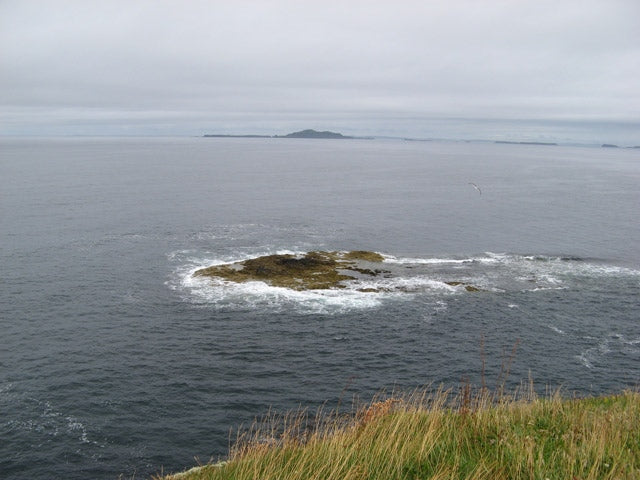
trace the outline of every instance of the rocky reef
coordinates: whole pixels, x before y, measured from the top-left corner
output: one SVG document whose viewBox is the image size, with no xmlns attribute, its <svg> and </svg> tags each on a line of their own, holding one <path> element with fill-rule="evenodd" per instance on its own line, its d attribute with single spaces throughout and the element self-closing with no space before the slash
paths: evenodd
<svg viewBox="0 0 640 480">
<path fill-rule="evenodd" d="M 297 290 L 344 288 L 343 281 L 352 280 L 366 276 L 371 277 L 386 273 L 384 270 L 376 269 L 374 265 L 383 262 L 383 256 L 375 252 L 365 251 L 333 252 L 313 251 L 302 255 L 284 254 L 269 255 L 230 264 L 217 265 L 195 271 L 194 276 L 202 276 L 215 277 L 234 282 L 262 281 L 273 286 L 284 287 Z"/>
<path fill-rule="evenodd" d="M 276 287 L 282 287 L 300 291 L 305 290 L 342 289 L 348 286 L 345 282 L 362 280 L 366 284 L 357 289 L 358 281 L 355 285 L 357 291 L 371 293 L 387 291 L 404 291 L 402 285 L 393 287 L 367 284 L 367 281 L 380 276 L 384 278 L 404 277 L 410 267 L 403 267 L 400 271 L 396 265 L 395 272 L 391 265 L 387 265 L 388 268 L 381 268 L 384 258 L 381 254 L 371 251 L 355 250 L 357 251 L 313 251 L 302 254 L 280 254 L 268 255 L 237 262 L 212 266 L 195 271 L 193 275 L 197 277 L 207 277 L 232 282 L 260 281 Z M 464 288 L 468 292 L 477 292 L 481 289 L 464 282 L 456 281 L 444 281 L 448 286 Z M 349 286 L 354 288 L 354 283 Z"/>
</svg>

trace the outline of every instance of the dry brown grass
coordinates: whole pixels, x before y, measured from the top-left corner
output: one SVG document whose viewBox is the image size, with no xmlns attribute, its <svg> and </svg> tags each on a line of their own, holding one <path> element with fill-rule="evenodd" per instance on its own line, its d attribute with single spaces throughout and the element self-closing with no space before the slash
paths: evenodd
<svg viewBox="0 0 640 480">
<path fill-rule="evenodd" d="M 491 394 L 485 389 L 464 389 L 458 394 L 443 390 L 422 390 L 403 395 L 380 397 L 348 414 L 316 412 L 313 416 L 304 411 L 279 416 L 271 415 L 239 434 L 226 463 L 206 466 L 171 479 L 274 479 L 285 480 L 318 479 L 547 479 L 593 480 L 598 479 L 640 479 L 640 393 L 628 391 L 614 396 L 580 399 L 564 398 L 558 393 L 540 399 L 530 387 L 508 394 Z"/>
</svg>

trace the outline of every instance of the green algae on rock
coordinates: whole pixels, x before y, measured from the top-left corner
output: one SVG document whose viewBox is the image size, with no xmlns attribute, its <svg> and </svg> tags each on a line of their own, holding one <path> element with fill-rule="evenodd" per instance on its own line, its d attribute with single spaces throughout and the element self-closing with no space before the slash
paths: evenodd
<svg viewBox="0 0 640 480">
<path fill-rule="evenodd" d="M 336 252 L 312 251 L 302 255 L 284 254 L 269 255 L 230 264 L 217 265 L 197 270 L 193 276 L 207 276 L 235 282 L 260 281 L 279 287 L 301 290 L 344 288 L 343 281 L 354 280 L 363 275 L 373 277 L 385 272 L 379 269 L 373 270 L 367 267 L 372 263 L 380 263 L 385 259 L 377 252 L 362 251 Z"/>
<path fill-rule="evenodd" d="M 376 263 L 384 261 L 384 257 L 380 254 L 376 252 L 367 251 L 363 251 L 354 251 L 344 252 L 343 258 L 347 260 L 360 260 L 372 262 Z"/>
</svg>

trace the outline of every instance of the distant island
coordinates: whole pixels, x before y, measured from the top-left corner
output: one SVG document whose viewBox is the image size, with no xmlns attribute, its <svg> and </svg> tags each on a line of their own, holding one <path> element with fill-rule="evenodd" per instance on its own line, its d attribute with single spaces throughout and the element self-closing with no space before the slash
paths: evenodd
<svg viewBox="0 0 640 480">
<path fill-rule="evenodd" d="M 204 137 L 225 138 L 302 138 L 325 139 L 353 139 L 357 137 L 346 136 L 339 133 L 328 131 L 318 131 L 311 129 L 307 129 L 301 131 L 290 133 L 286 135 L 242 135 L 214 134 L 205 134 Z"/>
<path fill-rule="evenodd" d="M 339 133 L 328 131 L 318 131 L 311 129 L 308 129 L 300 131 L 291 133 L 286 135 L 282 137 L 276 136 L 276 138 L 311 138 L 334 139 L 350 139 L 355 138 L 350 136 L 346 136 Z"/>
</svg>

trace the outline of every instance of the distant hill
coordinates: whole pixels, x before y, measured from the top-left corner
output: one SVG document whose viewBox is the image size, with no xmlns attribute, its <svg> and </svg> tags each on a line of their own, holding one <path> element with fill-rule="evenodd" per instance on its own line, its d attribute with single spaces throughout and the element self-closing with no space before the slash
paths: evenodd
<svg viewBox="0 0 640 480">
<path fill-rule="evenodd" d="M 351 139 L 355 137 L 345 136 L 339 133 L 328 131 L 318 131 L 311 129 L 307 129 L 300 131 L 291 133 L 283 136 L 279 136 L 279 138 L 310 138 L 333 139 Z"/>
</svg>

